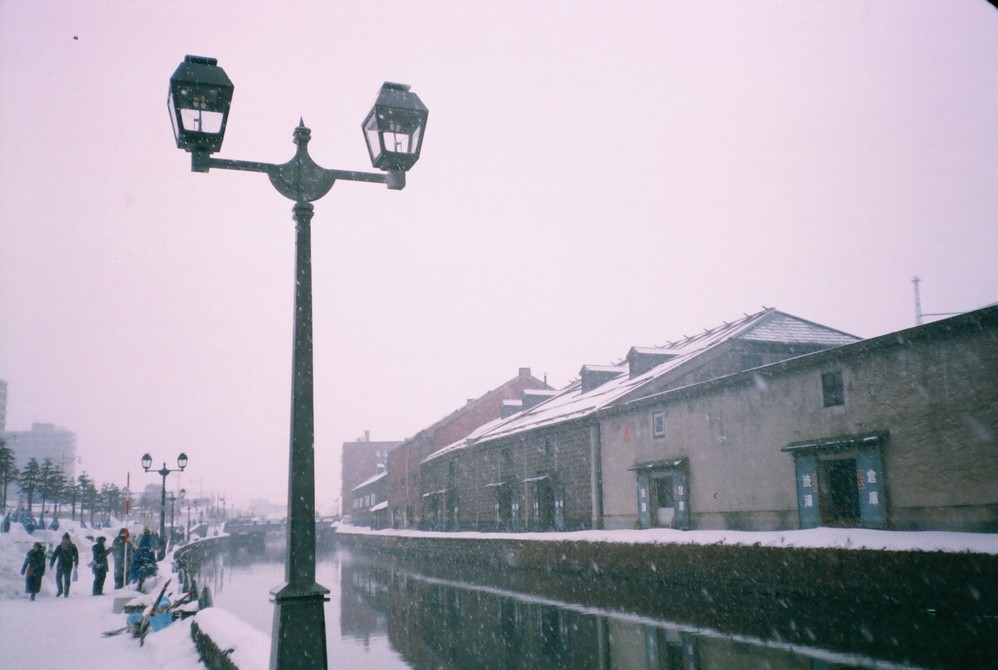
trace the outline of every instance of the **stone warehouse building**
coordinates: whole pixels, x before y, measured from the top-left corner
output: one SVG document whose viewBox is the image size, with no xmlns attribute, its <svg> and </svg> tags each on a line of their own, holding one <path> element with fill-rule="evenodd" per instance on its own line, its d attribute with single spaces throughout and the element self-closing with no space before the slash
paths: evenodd
<svg viewBox="0 0 998 670">
<path fill-rule="evenodd" d="M 598 416 L 605 527 L 609 528 L 668 526 L 681 528 L 763 530 L 823 526 L 998 532 L 998 307 L 991 307 L 941 321 L 673 389 L 610 406 Z"/>
<path fill-rule="evenodd" d="M 859 341 L 853 336 L 769 308 L 734 322 L 658 347 L 633 347 L 621 365 L 585 365 L 579 379 L 557 392 L 524 394 L 519 412 L 495 421 L 424 457 L 419 463 L 423 517 L 434 521 L 427 528 L 493 530 L 568 530 L 603 527 L 605 469 L 630 473 L 632 498 L 634 488 L 631 456 L 624 463 L 616 453 L 605 455 L 601 413 L 632 400 L 732 375 L 747 369 Z M 628 423 L 619 436 L 628 445 L 634 438 Z"/>
</svg>

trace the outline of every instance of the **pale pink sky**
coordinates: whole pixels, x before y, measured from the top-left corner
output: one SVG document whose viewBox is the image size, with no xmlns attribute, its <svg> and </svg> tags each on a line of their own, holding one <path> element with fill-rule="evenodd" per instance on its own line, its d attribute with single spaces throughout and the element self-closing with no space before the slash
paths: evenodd
<svg viewBox="0 0 998 670">
<path fill-rule="evenodd" d="M 9 383 L 8 430 L 26 430 L 34 420 L 75 430 L 84 467 L 101 481 L 158 482 L 138 467 L 145 451 L 158 463 L 186 450 L 191 464 L 181 483 L 224 492 L 231 501 L 284 496 L 287 463 L 294 235 L 290 204 L 259 175 L 227 172 L 190 173 L 188 156 L 174 147 L 165 103 L 168 78 L 186 53 L 217 57 L 237 89 L 221 157 L 281 162 L 292 156 L 291 132 L 301 116 L 313 130 L 312 156 L 326 168 L 370 169 L 359 125 L 384 80 L 409 83 L 431 110 L 423 155 L 401 193 L 366 184 L 340 183 L 317 204 L 313 224 L 318 502 L 329 509 L 339 494 L 338 445 L 371 430 L 372 440 L 402 439 L 527 368 L 560 387 L 586 363 L 613 363 L 633 345 L 655 345 L 769 306 L 865 337 L 913 326 L 912 276 L 919 274 L 926 313 L 965 311 L 998 301 L 998 12 L 984 0 L 921 2 L 439 2 L 386 4 L 307 2 L 0 2 L 0 377 Z"/>
</svg>

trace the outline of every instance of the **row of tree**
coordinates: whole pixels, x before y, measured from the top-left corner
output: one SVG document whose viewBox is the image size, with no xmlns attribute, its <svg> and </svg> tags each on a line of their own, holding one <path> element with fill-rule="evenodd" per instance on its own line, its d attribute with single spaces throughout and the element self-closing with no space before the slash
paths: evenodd
<svg viewBox="0 0 998 670">
<path fill-rule="evenodd" d="M 34 458 L 29 459 L 21 470 L 16 467 L 15 453 L 6 441 L 0 439 L 0 509 L 8 509 L 9 484 L 15 484 L 20 492 L 18 503 L 26 503 L 28 512 L 33 514 L 34 504 L 40 503 L 42 517 L 48 512 L 57 516 L 64 511 L 64 506 L 68 506 L 73 519 L 77 518 L 77 506 L 82 519 L 89 513 L 89 520 L 109 521 L 111 516 L 124 517 L 127 493 L 115 484 L 97 484 L 85 471 L 75 479 L 65 474 L 62 468 L 47 458 L 40 463 Z"/>
</svg>

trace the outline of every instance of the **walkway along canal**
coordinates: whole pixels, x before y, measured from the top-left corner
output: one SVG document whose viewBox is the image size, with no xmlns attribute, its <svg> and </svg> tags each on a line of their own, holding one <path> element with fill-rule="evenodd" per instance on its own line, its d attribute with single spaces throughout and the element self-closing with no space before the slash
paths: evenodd
<svg viewBox="0 0 998 670">
<path fill-rule="evenodd" d="M 603 669 L 768 667 L 773 669 L 876 667 L 975 668 L 998 667 L 998 651 L 991 642 L 998 636 L 997 557 L 977 554 L 779 549 L 756 547 L 706 547 L 448 539 L 361 535 L 341 538 L 319 555 L 319 582 L 333 591 L 326 612 L 330 667 L 429 668 L 596 668 Z M 233 612 L 268 636 L 274 611 L 267 594 L 283 578 L 282 548 L 268 544 L 262 549 L 221 552 L 203 561 L 198 582 L 211 587 L 216 605 Z"/>
</svg>

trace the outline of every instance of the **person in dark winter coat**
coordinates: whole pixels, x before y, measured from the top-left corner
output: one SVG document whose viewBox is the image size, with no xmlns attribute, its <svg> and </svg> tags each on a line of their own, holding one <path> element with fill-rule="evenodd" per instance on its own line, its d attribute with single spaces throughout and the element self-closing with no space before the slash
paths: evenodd
<svg viewBox="0 0 998 670">
<path fill-rule="evenodd" d="M 137 581 L 137 588 L 141 592 L 145 579 L 158 573 L 158 568 L 153 550 L 154 542 L 150 531 L 147 528 L 140 539 L 131 568 L 129 581 Z"/>
<path fill-rule="evenodd" d="M 111 553 L 113 558 L 114 568 L 114 589 L 120 589 L 124 587 L 125 573 L 125 568 L 126 562 L 132 562 L 134 550 L 129 540 L 127 529 L 122 528 L 113 541 L 111 547 Z"/>
<path fill-rule="evenodd" d="M 40 542 L 36 542 L 33 547 L 27 554 L 21 569 L 21 574 L 26 576 L 26 591 L 30 596 L 30 600 L 35 600 L 35 596 L 40 590 L 43 574 L 44 576 L 46 559 L 44 545 Z"/>
<path fill-rule="evenodd" d="M 62 541 L 53 552 L 48 567 L 56 566 L 57 593 L 55 597 L 64 596 L 68 598 L 70 589 L 72 571 L 78 566 L 79 558 L 78 548 L 72 543 L 69 533 L 64 533 Z"/>
<path fill-rule="evenodd" d="M 92 568 L 94 575 L 93 589 L 92 591 L 93 595 L 103 595 L 103 588 L 108 570 L 108 550 L 105 544 L 106 538 L 100 535 L 92 548 L 93 562 Z"/>
</svg>

